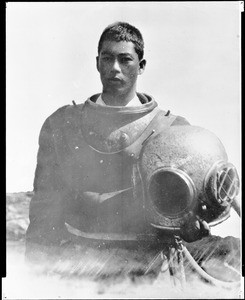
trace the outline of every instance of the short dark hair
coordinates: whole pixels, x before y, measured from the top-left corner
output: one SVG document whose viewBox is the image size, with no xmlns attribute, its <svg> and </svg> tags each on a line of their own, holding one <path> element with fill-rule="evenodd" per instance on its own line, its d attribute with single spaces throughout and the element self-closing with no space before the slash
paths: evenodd
<svg viewBox="0 0 245 300">
<path fill-rule="evenodd" d="M 102 45 L 104 41 L 114 41 L 118 42 L 123 41 L 132 42 L 135 46 L 135 51 L 138 55 L 140 61 L 143 58 L 144 54 L 144 41 L 141 32 L 135 27 L 125 22 L 116 22 L 106 27 L 103 32 L 100 38 L 98 45 L 98 55 L 102 49 Z"/>
</svg>

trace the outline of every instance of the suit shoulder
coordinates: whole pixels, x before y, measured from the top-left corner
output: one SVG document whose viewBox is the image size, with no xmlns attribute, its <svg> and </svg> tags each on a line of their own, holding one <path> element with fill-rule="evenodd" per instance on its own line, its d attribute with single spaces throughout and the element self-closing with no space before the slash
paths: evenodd
<svg viewBox="0 0 245 300">
<path fill-rule="evenodd" d="M 184 117 L 180 116 L 176 116 L 176 117 L 173 123 L 172 122 L 172 126 L 181 125 L 191 125 Z"/>
<path fill-rule="evenodd" d="M 54 112 L 46 119 L 45 123 L 49 123 L 50 126 L 54 128 L 55 127 L 57 127 L 62 126 L 62 125 L 67 119 L 74 118 L 77 113 L 81 111 L 81 109 L 83 106 L 83 104 L 75 105 L 71 104 L 73 105 L 66 105 L 59 108 Z"/>
<path fill-rule="evenodd" d="M 159 109 L 161 117 L 169 117 L 173 119 L 173 121 L 171 125 L 171 126 L 182 125 L 191 125 L 184 117 L 172 114 L 171 112 L 170 114 L 170 110 L 166 111 L 161 109 Z"/>
<path fill-rule="evenodd" d="M 68 110 L 70 106 L 71 108 L 71 105 L 65 105 L 59 108 L 50 115 L 47 119 L 51 120 L 52 119 L 58 119 L 62 118 L 60 119 L 64 118 L 67 108 Z"/>
</svg>

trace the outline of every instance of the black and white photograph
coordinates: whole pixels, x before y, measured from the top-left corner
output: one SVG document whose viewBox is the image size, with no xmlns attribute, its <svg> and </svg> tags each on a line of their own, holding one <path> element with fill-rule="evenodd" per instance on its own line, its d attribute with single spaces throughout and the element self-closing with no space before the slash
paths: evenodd
<svg viewBox="0 0 245 300">
<path fill-rule="evenodd" d="M 245 9 L 242 1 L 189 1 L 179 2 L 143 1 L 139 2 L 6 2 L 6 247 L 6 277 L 2 278 L 2 299 L 221 299 L 244 298 L 244 279 L 242 275 L 242 234 L 241 126 L 241 15 Z"/>
</svg>

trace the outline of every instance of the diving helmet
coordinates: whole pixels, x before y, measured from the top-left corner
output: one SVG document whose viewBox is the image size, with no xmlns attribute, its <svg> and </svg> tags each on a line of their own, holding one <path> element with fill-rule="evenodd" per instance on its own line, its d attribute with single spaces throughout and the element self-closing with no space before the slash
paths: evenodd
<svg viewBox="0 0 245 300">
<path fill-rule="evenodd" d="M 170 231 L 179 230 L 194 215 L 198 218 L 207 222 L 209 226 L 213 226 L 225 220 L 229 217 L 231 206 L 237 195 L 239 190 L 239 179 L 237 171 L 234 165 L 228 162 L 227 154 L 223 145 L 216 135 L 201 127 L 186 125 L 172 126 L 147 140 L 144 144 L 139 159 L 139 166 L 144 187 L 146 219 L 154 227 Z"/>
</svg>

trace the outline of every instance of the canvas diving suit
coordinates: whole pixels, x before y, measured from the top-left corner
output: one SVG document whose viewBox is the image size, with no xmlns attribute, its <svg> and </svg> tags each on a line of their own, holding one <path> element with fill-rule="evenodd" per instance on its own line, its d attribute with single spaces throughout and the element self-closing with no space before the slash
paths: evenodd
<svg viewBox="0 0 245 300">
<path fill-rule="evenodd" d="M 62 107 L 52 114 L 43 124 L 39 138 L 39 147 L 34 184 L 34 195 L 31 200 L 29 214 L 30 223 L 26 235 L 26 258 L 40 260 L 40 249 L 49 255 L 49 249 L 55 249 L 55 255 L 59 254 L 59 250 L 65 243 L 79 244 L 83 246 L 84 253 L 88 253 L 87 249 L 115 249 L 112 256 L 108 251 L 108 256 L 100 259 L 107 261 L 113 256 L 119 258 L 115 260 L 114 264 L 110 261 L 107 265 L 114 266 L 118 271 L 119 261 L 128 262 L 130 254 L 136 262 L 149 255 L 146 265 L 154 261 L 154 256 L 162 250 L 163 244 L 158 238 L 152 227 L 147 220 L 145 213 L 145 197 L 143 183 L 139 166 L 139 158 L 143 145 L 153 136 L 175 126 L 190 125 L 183 117 L 173 115 L 160 109 L 156 101 L 149 95 L 136 93 L 140 102 L 139 106 L 130 107 L 104 106 L 95 103 L 100 94 L 94 95 L 82 104 L 69 105 Z M 85 260 L 82 269 L 88 257 L 79 255 L 78 261 Z M 127 248 L 126 252 L 120 252 L 120 248 Z M 100 251 L 96 256 L 101 257 Z M 67 256 L 71 256 L 70 249 Z M 240 244 L 236 239 L 235 244 Z"/>
<path fill-rule="evenodd" d="M 68 105 L 60 108 L 47 119 L 42 127 L 39 139 L 39 147 L 34 184 L 34 195 L 30 204 L 30 224 L 26 234 L 27 246 L 33 243 L 48 245 L 59 245 L 64 232 L 77 233 L 82 237 L 100 239 L 125 241 L 129 240 L 148 239 L 150 235 L 150 228 L 144 217 L 144 208 L 142 184 L 137 164 L 137 159 L 143 143 L 152 133 L 152 127 L 159 131 L 168 126 L 183 125 L 189 124 L 184 118 L 175 116 L 159 109 L 157 102 L 150 96 L 138 93 L 137 95 L 141 103 L 138 107 L 128 107 L 102 106 L 95 103 L 99 94 L 92 96 L 84 104 L 74 105 Z"/>
</svg>

